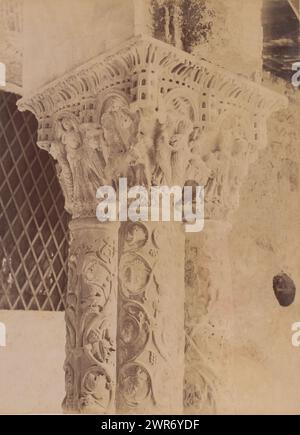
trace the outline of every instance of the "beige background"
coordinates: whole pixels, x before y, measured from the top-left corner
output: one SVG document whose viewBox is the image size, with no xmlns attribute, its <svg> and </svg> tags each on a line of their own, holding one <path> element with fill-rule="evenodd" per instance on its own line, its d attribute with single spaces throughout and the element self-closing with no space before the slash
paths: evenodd
<svg viewBox="0 0 300 435">
<path fill-rule="evenodd" d="M 0 347 L 0 413 L 61 413 L 61 403 L 64 396 L 64 374 L 63 370 L 65 338 L 65 330 L 64 313 L 9 311 L 1 311 L 0 312 L 0 321 L 6 325 L 7 347 Z"/>
</svg>

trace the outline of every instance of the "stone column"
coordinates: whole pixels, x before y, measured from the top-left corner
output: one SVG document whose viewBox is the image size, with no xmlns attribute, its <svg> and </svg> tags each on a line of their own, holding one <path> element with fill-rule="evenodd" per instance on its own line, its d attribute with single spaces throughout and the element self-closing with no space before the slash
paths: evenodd
<svg viewBox="0 0 300 435">
<path fill-rule="evenodd" d="M 67 329 L 65 370 L 66 384 L 66 396 L 63 403 L 64 412 L 115 413 L 116 372 L 116 336 L 117 298 L 118 224 L 112 223 L 99 223 L 96 218 L 80 218 L 70 221 L 70 239 L 68 288 L 66 298 L 66 312 L 65 316 Z"/>
<path fill-rule="evenodd" d="M 185 361 L 184 407 L 187 414 L 214 414 L 222 408 L 230 396 L 230 373 L 229 369 L 230 343 L 233 332 L 233 309 L 231 287 L 231 268 L 227 242 L 227 238 L 230 228 L 228 223 L 220 221 L 206 220 L 204 230 L 199 234 L 192 236 L 188 235 L 186 239 L 185 278 L 186 303 L 185 308 L 185 326 L 186 338 Z"/>
<path fill-rule="evenodd" d="M 128 413 L 181 413 L 183 400 L 184 342 L 184 233 L 180 223 L 139 223 L 125 223 L 122 227 L 120 237 L 119 289 L 118 312 L 118 330 L 117 345 L 118 353 L 118 381 L 117 406 L 119 411 Z"/>
<path fill-rule="evenodd" d="M 266 120 L 271 111 L 259 114 L 249 107 L 239 113 L 233 108 L 216 117 L 212 117 L 212 123 L 196 141 L 198 152 L 194 163 L 199 171 L 198 176 L 205 188 L 205 222 L 203 232 L 197 235 L 186 235 L 185 286 L 186 290 L 185 321 L 186 340 L 185 361 L 184 407 L 186 413 L 206 414 L 223 413 L 228 411 L 231 398 L 231 380 L 230 361 L 233 351 L 234 323 L 234 309 L 231 284 L 231 267 L 228 246 L 228 235 L 231 229 L 230 220 L 231 215 L 239 206 L 239 195 L 241 186 L 247 176 L 249 166 L 257 157 L 260 149 L 267 145 L 266 128 Z M 241 100 L 242 107 L 246 101 Z"/>
<path fill-rule="evenodd" d="M 106 52 L 20 101 L 20 110 L 33 110 L 39 122 L 38 145 L 49 152 L 57 162 L 57 172 L 65 197 L 65 208 L 72 214 L 71 233 L 70 272 L 66 316 L 68 329 L 66 370 L 67 394 L 64 404 L 66 410 L 104 413 L 121 410 L 128 412 L 182 412 L 184 357 L 184 309 L 183 296 L 185 251 L 182 230 L 169 222 L 123 223 L 118 237 L 116 223 L 99 224 L 95 218 L 97 205 L 96 190 L 105 184 L 117 188 L 120 177 L 127 177 L 128 187 L 139 185 L 146 187 L 194 184 L 205 186 L 206 220 L 223 222 L 238 203 L 239 186 L 246 174 L 248 165 L 255 157 L 264 136 L 266 115 L 284 102 L 274 93 L 252 82 L 153 38 L 142 36 L 132 38 L 120 47 Z M 224 313 L 231 302 L 219 280 L 219 268 L 227 268 L 218 255 L 222 238 L 216 230 L 222 225 L 217 223 L 207 235 L 199 236 L 198 257 L 192 258 L 193 267 L 203 268 L 192 285 L 187 272 L 187 293 L 186 308 L 192 319 L 186 318 L 187 349 L 198 348 L 197 355 L 205 354 L 209 371 L 214 372 L 214 363 L 208 358 L 210 350 L 200 344 L 196 334 L 200 329 L 192 310 L 207 310 L 214 293 L 218 293 L 222 308 L 212 321 L 217 329 L 225 321 Z M 187 353 L 185 383 L 193 385 L 184 391 L 186 404 L 195 380 L 190 381 L 190 357 Z M 187 266 L 195 250 L 187 243 Z M 194 298 L 195 307 L 189 307 L 192 293 L 198 290 L 199 296 Z M 210 402 L 214 400 L 207 382 L 205 390 Z M 201 385 L 203 373 L 200 369 L 197 383 Z M 214 290 L 206 289 L 209 280 Z M 116 275 L 117 257 L 120 266 Z M 218 331 L 217 335 L 222 342 L 222 333 Z M 197 239 L 189 236 L 193 244 Z M 209 325 L 206 334 L 212 333 Z"/>
</svg>

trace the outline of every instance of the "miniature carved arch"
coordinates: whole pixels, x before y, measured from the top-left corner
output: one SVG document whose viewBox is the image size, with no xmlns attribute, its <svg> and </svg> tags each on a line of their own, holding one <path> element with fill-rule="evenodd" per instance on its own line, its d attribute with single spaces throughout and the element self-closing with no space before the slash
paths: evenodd
<svg viewBox="0 0 300 435">
<path fill-rule="evenodd" d="M 98 101 L 97 116 L 96 115 L 97 122 L 101 123 L 101 118 L 104 113 L 111 110 L 114 106 L 122 108 L 126 108 L 130 109 L 130 101 L 128 96 L 123 92 L 117 89 L 109 90 L 100 94 Z"/>
<path fill-rule="evenodd" d="M 171 113 L 176 114 L 176 117 L 180 118 L 184 118 L 189 120 L 193 122 L 194 124 L 198 124 L 199 120 L 199 113 L 198 104 L 196 99 L 192 92 L 189 92 L 185 89 L 174 89 L 165 96 L 164 101 L 164 107 L 167 113 Z"/>
</svg>

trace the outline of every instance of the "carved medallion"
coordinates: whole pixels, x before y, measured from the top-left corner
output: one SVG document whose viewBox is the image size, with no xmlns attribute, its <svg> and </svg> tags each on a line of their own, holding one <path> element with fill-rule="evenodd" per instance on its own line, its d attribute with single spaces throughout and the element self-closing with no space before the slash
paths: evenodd
<svg viewBox="0 0 300 435">
<path fill-rule="evenodd" d="M 102 367 L 95 366 L 88 371 L 83 378 L 82 383 L 82 391 L 80 399 L 80 409 L 83 411 L 88 410 L 89 412 L 93 411 L 98 412 L 102 409 L 107 409 L 110 403 L 112 394 L 112 387 L 110 378 Z"/>
<path fill-rule="evenodd" d="M 121 258 L 120 265 L 119 274 L 121 286 L 122 291 L 125 297 L 134 297 L 139 295 L 145 291 L 146 287 L 149 282 L 151 275 L 151 269 L 147 262 L 139 255 L 131 254 L 126 254 Z"/>
<path fill-rule="evenodd" d="M 122 307 L 118 332 L 118 336 L 120 340 L 119 359 L 120 363 L 133 359 L 139 356 L 144 349 L 149 338 L 150 330 L 150 323 L 147 315 L 144 310 L 140 305 L 133 303 L 128 303 Z"/>
<path fill-rule="evenodd" d="M 144 367 L 137 363 L 131 363 L 123 366 L 120 372 L 118 385 L 119 385 L 121 395 L 127 405 L 131 407 L 135 407 L 143 403 L 146 399 L 150 398 L 152 389 L 150 375 Z"/>
<path fill-rule="evenodd" d="M 148 237 L 148 231 L 144 224 L 139 223 L 135 223 L 129 222 L 126 226 L 124 237 L 124 246 L 123 250 L 124 252 L 132 250 L 137 250 L 141 248 L 147 243 Z"/>
</svg>

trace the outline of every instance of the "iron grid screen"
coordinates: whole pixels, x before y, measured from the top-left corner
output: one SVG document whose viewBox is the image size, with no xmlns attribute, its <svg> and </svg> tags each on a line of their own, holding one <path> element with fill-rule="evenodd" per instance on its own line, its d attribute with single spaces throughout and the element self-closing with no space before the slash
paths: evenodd
<svg viewBox="0 0 300 435">
<path fill-rule="evenodd" d="M 34 115 L 29 112 L 20 113 L 15 105 L 19 97 L 11 93 L 0 92 L 0 251 L 0 309 L 44 310 L 57 311 L 64 310 L 65 305 L 64 297 L 67 281 L 67 258 L 68 242 L 67 229 L 69 216 L 64 209 L 64 198 L 56 176 L 55 163 L 48 153 L 38 148 L 36 144 L 37 123 Z"/>
</svg>

